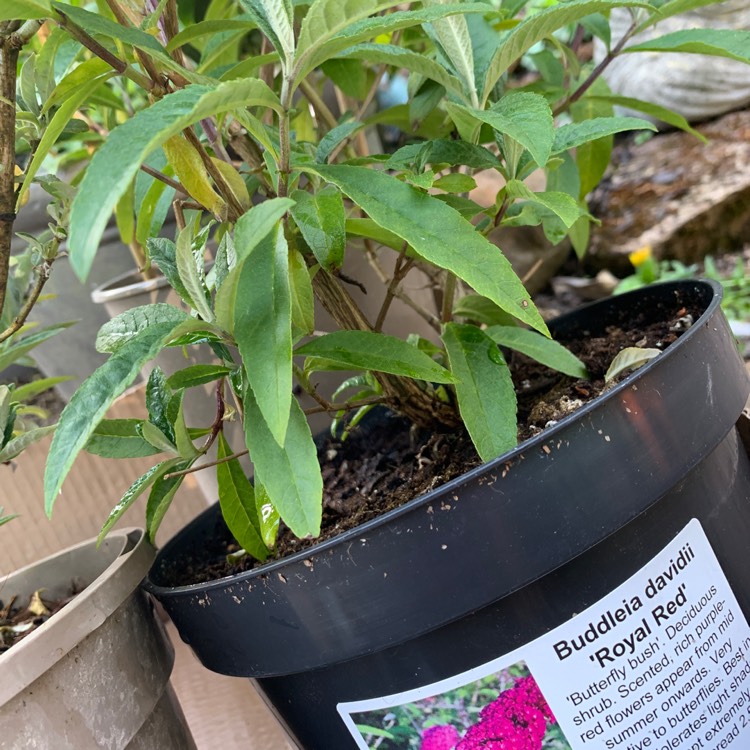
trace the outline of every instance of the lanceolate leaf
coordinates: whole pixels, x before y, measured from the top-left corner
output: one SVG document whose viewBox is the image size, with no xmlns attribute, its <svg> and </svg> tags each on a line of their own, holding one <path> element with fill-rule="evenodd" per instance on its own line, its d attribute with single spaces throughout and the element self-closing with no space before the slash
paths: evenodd
<svg viewBox="0 0 750 750">
<path fill-rule="evenodd" d="M 107 73 L 85 83 L 78 88 L 63 102 L 50 121 L 46 128 L 30 162 L 24 173 L 24 180 L 18 195 L 17 205 L 20 205 L 40 167 L 66 126 L 83 103 L 89 100 L 91 96 L 106 80 L 114 74 L 111 70 Z"/>
<path fill-rule="evenodd" d="M 177 293 L 185 303 L 192 306 L 190 299 L 190 295 L 182 282 L 177 268 L 176 257 L 176 246 L 174 242 L 167 238 L 156 237 L 147 239 L 147 246 L 148 254 L 152 263 L 156 264 L 171 286 Z"/>
<path fill-rule="evenodd" d="M 470 100 L 474 106 L 478 105 L 475 79 L 474 74 L 474 61 L 472 43 L 466 19 L 464 15 L 452 15 L 445 18 L 435 20 L 431 23 L 444 53 L 463 82 L 466 91 L 469 95 Z M 425 7 L 431 7 L 449 4 L 449 0 L 425 0 Z"/>
<path fill-rule="evenodd" d="M 297 202 L 291 209 L 292 216 L 306 242 L 323 268 L 328 269 L 340 267 L 343 261 L 346 244 L 345 210 L 341 193 L 336 187 L 329 185 L 314 194 L 303 191 L 295 191 L 291 197 Z"/>
<path fill-rule="evenodd" d="M 495 343 L 481 329 L 471 325 L 450 323 L 445 326 L 442 338 L 447 350 L 452 372 L 460 380 L 455 389 L 461 416 L 481 459 L 488 461 L 513 448 L 517 444 L 516 398 L 513 384 L 506 364 Z"/>
<path fill-rule="evenodd" d="M 294 53 L 295 44 L 293 26 L 293 9 L 291 0 L 241 0 L 242 4 L 258 22 L 258 24 L 288 65 Z"/>
<path fill-rule="evenodd" d="M 317 338 L 297 349 L 294 354 L 319 357 L 347 368 L 378 371 L 411 378 L 439 383 L 452 383 L 456 381 L 449 372 L 416 347 L 398 338 L 374 332 L 360 331 L 337 331 Z"/>
<path fill-rule="evenodd" d="M 150 326 L 123 345 L 81 385 L 63 411 L 48 456 L 45 472 L 45 511 L 50 515 L 60 489 L 79 451 L 84 447 L 111 404 L 133 381 L 145 363 L 155 356 L 169 337 L 176 324 L 171 322 L 162 322 Z"/>
<path fill-rule="evenodd" d="M 185 475 L 172 476 L 167 479 L 163 478 L 170 473 L 184 471 L 192 466 L 194 459 L 185 461 L 178 459 L 179 462 L 170 467 L 166 471 L 158 472 L 149 495 L 146 511 L 146 526 L 149 539 L 153 545 L 159 527 L 176 493 L 183 481 Z"/>
<path fill-rule="evenodd" d="M 175 454 L 180 453 L 174 444 L 159 427 L 148 421 L 144 421 L 140 425 L 139 429 L 143 438 L 159 452 L 165 452 Z"/>
<path fill-rule="evenodd" d="M 599 12 L 605 12 L 614 7 L 650 7 L 647 3 L 631 0 L 569 0 L 564 3 L 560 3 L 527 17 L 502 39 L 487 71 L 481 104 L 486 102 L 496 84 L 509 67 L 538 42 L 550 36 L 554 31 L 574 23 L 588 15 Z"/>
<path fill-rule="evenodd" d="M 495 343 L 520 352 L 551 368 L 575 378 L 588 378 L 588 373 L 584 363 L 558 342 L 547 338 L 533 331 L 513 326 L 498 325 L 490 327 L 484 331 Z"/>
<path fill-rule="evenodd" d="M 114 353 L 134 338 L 151 327 L 157 325 L 167 324 L 174 328 L 179 324 L 189 319 L 189 315 L 175 306 L 164 303 L 157 303 L 141 306 L 125 311 L 103 325 L 98 332 L 95 346 L 97 351 L 101 353 Z"/>
<path fill-rule="evenodd" d="M 14 388 L 13 395 L 14 400 L 21 402 L 32 398 L 37 395 L 46 391 L 57 384 L 71 380 L 72 376 L 54 376 L 56 377 L 45 378 L 33 381 L 24 385 Z"/>
<path fill-rule="evenodd" d="M 617 133 L 632 130 L 646 130 L 657 131 L 656 125 L 644 119 L 632 117 L 600 117 L 594 119 L 571 123 L 562 126 L 555 131 L 552 153 L 557 154 L 582 145 L 594 140 Z"/>
<path fill-rule="evenodd" d="M 236 224 L 234 242 L 237 265 L 245 260 L 260 242 L 265 239 L 276 226 L 279 221 L 290 209 L 295 204 L 291 198 L 275 198 L 263 202 L 241 217 Z"/>
<path fill-rule="evenodd" d="M 339 166 L 306 166 L 307 170 L 318 172 L 325 180 L 335 184 L 367 213 L 376 223 L 405 240 L 416 252 L 427 260 L 454 273 L 468 284 L 478 293 L 489 298 L 503 309 L 547 335 L 546 325 L 531 301 L 528 294 L 507 260 L 499 249 L 476 231 L 474 227 L 450 206 L 384 173 L 364 168 L 343 165 Z"/>
<path fill-rule="evenodd" d="M 223 518 L 235 539 L 244 550 L 258 560 L 265 560 L 268 556 L 268 548 L 261 537 L 254 490 L 252 485 L 245 475 L 239 460 L 235 458 L 217 465 L 217 476 L 219 492 L 219 500 Z M 220 432 L 218 446 L 218 459 L 229 457 L 233 452 Z"/>
<path fill-rule="evenodd" d="M 266 425 L 252 392 L 248 389 L 245 394 L 245 432 L 246 440 L 255 469 L 256 482 L 264 486 L 271 502 L 283 520 L 295 536 L 302 538 L 319 535 L 322 512 L 322 481 L 315 445 L 305 416 L 296 400 L 292 400 L 288 428 L 283 448 L 279 446 Z"/>
<path fill-rule="evenodd" d="M 197 257 L 192 245 L 192 227 L 186 227 L 181 231 L 176 244 L 176 264 L 182 285 L 189 295 L 189 302 L 202 319 L 210 323 L 214 321 L 214 315 L 207 300 L 207 292 L 203 276 L 203 269 L 198 270 L 198 263 L 203 264 L 203 257 Z"/>
<path fill-rule="evenodd" d="M 486 148 L 461 141 L 444 139 L 406 145 L 394 153 L 386 163 L 385 167 L 391 169 L 399 169 L 412 165 L 420 169 L 429 164 L 435 165 L 466 166 L 478 169 L 498 169 L 503 166 L 498 157 Z"/>
<path fill-rule="evenodd" d="M 311 279 L 309 270 L 301 253 L 295 249 L 291 249 L 289 256 L 290 290 L 292 303 L 292 319 L 295 337 L 312 333 L 315 325 L 314 312 L 314 297 Z"/>
<path fill-rule="evenodd" d="M 586 99 L 624 107 L 644 113 L 684 131 L 690 133 L 703 142 L 707 142 L 706 137 L 696 129 L 692 128 L 685 118 L 672 110 L 643 100 L 622 96 L 598 94 L 586 95 Z"/>
<path fill-rule="evenodd" d="M 485 110 L 470 109 L 457 105 L 450 105 L 449 112 L 456 108 L 475 119 L 488 124 L 499 133 L 508 135 L 527 149 L 539 166 L 543 166 L 547 163 L 552 148 L 554 128 L 551 110 L 545 99 L 541 95 L 525 92 L 519 92 L 505 96 L 493 109 Z"/>
<path fill-rule="evenodd" d="M 24 355 L 31 351 L 38 345 L 57 334 L 62 330 L 72 325 L 72 322 L 65 322 L 38 329 L 31 333 L 15 341 L 12 345 L 0 350 L 0 371 L 5 369 Z"/>
<path fill-rule="evenodd" d="M 0 451 L 0 464 L 10 461 L 18 456 L 28 447 L 41 439 L 55 430 L 56 425 L 50 425 L 41 427 L 33 428 L 11 439 Z"/>
<path fill-rule="evenodd" d="M 625 48 L 624 53 L 644 51 L 693 53 L 724 57 L 750 64 L 750 30 L 707 29 L 689 29 L 672 33 Z"/>
<path fill-rule="evenodd" d="M 176 372 L 167 379 L 167 384 L 171 389 L 176 390 L 194 387 L 212 382 L 229 375 L 232 371 L 232 368 L 218 365 L 208 364 L 197 364 Z"/>
<path fill-rule="evenodd" d="M 84 447 L 86 452 L 106 458 L 134 458 L 145 457 L 157 454 L 159 450 L 146 441 L 138 431 L 138 427 L 143 421 L 138 419 L 104 419 L 97 426 Z"/>
<path fill-rule="evenodd" d="M 446 70 L 442 65 L 424 55 L 396 45 L 369 43 L 364 43 L 338 53 L 337 58 L 349 58 L 399 67 L 421 75 L 438 83 L 450 92 L 464 98 L 464 91 L 460 80 Z"/>
<path fill-rule="evenodd" d="M 249 383 L 255 395 L 260 410 L 274 439 L 280 446 L 284 444 L 292 395 L 292 360 L 291 299 L 289 281 L 288 248 L 280 223 L 255 249 L 241 267 L 237 288 L 237 298 L 243 302 L 234 307 L 234 331 Z"/>
<path fill-rule="evenodd" d="M 169 404 L 172 394 L 171 390 L 167 383 L 166 378 L 161 368 L 157 366 L 150 372 L 146 387 L 146 406 L 150 422 L 161 430 L 170 441 L 174 443 L 174 432 L 168 412 Z"/>
<path fill-rule="evenodd" d="M 0 6 L 0 21 L 41 19 L 51 17 L 51 12 L 49 3 L 44 0 L 4 0 Z"/>
<path fill-rule="evenodd" d="M 543 206 L 560 218 L 567 229 L 585 212 L 572 197 L 566 193 L 558 192 L 543 192 L 535 193 L 522 182 L 517 180 L 512 180 L 506 185 L 507 195 L 511 198 L 535 202 Z"/>
<path fill-rule="evenodd" d="M 276 96 L 263 82 L 253 79 L 242 79 L 219 84 L 215 86 L 191 85 L 169 94 L 113 130 L 93 158 L 87 170 L 71 209 L 69 244 L 71 251 L 71 264 L 80 278 L 86 279 L 102 234 L 115 206 L 146 157 L 166 140 L 197 121 L 235 109 L 258 105 L 278 109 L 280 105 Z"/>
<path fill-rule="evenodd" d="M 387 2 L 378 2 L 371 0 L 318 0 L 311 8 L 302 25 L 294 68 L 294 79 L 295 83 L 308 74 L 312 69 L 351 46 L 382 34 L 424 23 L 429 23 L 451 15 L 473 13 L 486 13 L 488 9 L 486 4 L 479 2 L 456 3 L 404 11 L 395 11 L 385 15 L 368 18 L 379 11 L 398 4 L 391 0 Z"/>
<path fill-rule="evenodd" d="M 144 491 L 154 483 L 157 479 L 178 466 L 181 460 L 180 458 L 173 458 L 156 465 L 150 469 L 133 483 L 110 513 L 97 538 L 97 545 L 100 545 L 103 540 L 115 524 Z"/>
</svg>

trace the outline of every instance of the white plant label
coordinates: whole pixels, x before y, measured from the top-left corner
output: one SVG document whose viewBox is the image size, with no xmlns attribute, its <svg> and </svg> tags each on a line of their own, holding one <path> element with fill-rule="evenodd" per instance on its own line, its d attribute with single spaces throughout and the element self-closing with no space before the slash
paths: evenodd
<svg viewBox="0 0 750 750">
<path fill-rule="evenodd" d="M 452 678 L 397 695 L 339 704 L 338 710 L 360 749 L 471 750 L 484 747 L 521 747 L 528 750 L 746 750 L 750 745 L 750 629 L 699 522 L 693 519 L 667 547 L 627 581 L 591 607 L 549 633 L 504 656 Z"/>
</svg>

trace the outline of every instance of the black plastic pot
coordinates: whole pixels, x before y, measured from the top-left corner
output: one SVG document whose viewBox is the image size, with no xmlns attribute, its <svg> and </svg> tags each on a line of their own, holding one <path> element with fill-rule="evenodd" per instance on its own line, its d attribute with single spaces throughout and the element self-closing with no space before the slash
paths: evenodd
<svg viewBox="0 0 750 750">
<path fill-rule="evenodd" d="M 256 678 L 300 745 L 309 750 L 343 750 L 358 747 L 336 711 L 337 703 L 383 696 L 430 684 L 501 656 L 564 622 L 617 587 L 667 545 L 692 518 L 698 518 L 745 613 L 750 611 L 750 570 L 747 565 L 747 541 L 750 537 L 750 463 L 735 428 L 750 391 L 748 376 L 720 307 L 720 286 L 711 282 L 680 282 L 651 287 L 591 305 L 555 321 L 552 329 L 561 337 L 598 335 L 630 313 L 654 321 L 665 306 L 696 306 L 705 312 L 672 347 L 601 397 L 513 451 L 376 520 L 300 554 L 232 578 L 180 588 L 166 588 L 164 573 L 197 549 L 208 548 L 220 518 L 216 506 L 200 516 L 162 550 L 145 586 L 163 603 L 184 638 L 207 668 L 226 674 Z"/>
</svg>

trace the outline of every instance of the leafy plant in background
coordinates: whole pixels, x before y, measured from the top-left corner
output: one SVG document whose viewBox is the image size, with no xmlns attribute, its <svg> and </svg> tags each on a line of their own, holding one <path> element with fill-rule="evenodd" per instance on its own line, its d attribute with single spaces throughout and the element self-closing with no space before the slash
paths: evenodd
<svg viewBox="0 0 750 750">
<path fill-rule="evenodd" d="M 728 272 L 721 272 L 713 256 L 705 256 L 702 268 L 697 263 L 688 265 L 673 259 L 656 260 L 650 247 L 647 246 L 630 254 L 629 258 L 636 272 L 625 278 L 619 283 L 614 292 L 618 294 L 657 282 L 693 278 L 700 276 L 719 282 L 723 288 L 722 308 L 730 319 L 738 321 L 750 321 L 750 281 L 743 257 L 737 257 L 733 268 Z"/>
<path fill-rule="evenodd" d="M 521 351 L 578 378 L 586 375 L 581 363 L 549 339 L 545 324 L 499 248 L 486 238 L 495 227 L 540 225 L 554 243 L 568 234 L 579 252 L 584 251 L 590 219 L 584 198 L 604 173 L 614 133 L 654 127 L 641 119 L 612 117 L 612 107 L 626 102 L 605 90 L 598 76 L 614 56 L 638 50 L 680 50 L 748 59 L 748 32 L 685 31 L 622 50 L 631 35 L 695 3 L 673 0 L 657 8 L 639 0 L 572 0 L 526 15 L 523 2 L 398 3 L 378 0 L 275 0 L 215 0 L 198 16 L 192 3 L 109 0 L 90 5 L 83 1 L 8 0 L 0 11 L 0 40 L 6 52 L 44 28 L 51 33 L 21 70 L 20 86 L 32 126 L 26 170 L 18 180 L 5 177 L 0 200 L 21 201 L 48 155 L 75 118 L 86 123 L 96 142 L 71 206 L 66 229 L 72 267 L 85 279 L 104 229 L 114 212 L 125 238 L 141 247 L 145 266 L 157 265 L 188 308 L 157 304 L 128 311 L 102 328 L 95 345 L 111 357 L 77 392 L 61 416 L 45 471 L 45 504 L 50 513 L 72 463 L 84 447 L 111 457 L 162 454 L 161 460 L 129 489 L 104 525 L 103 535 L 138 496 L 148 491 L 147 525 L 152 538 L 186 473 L 202 468 L 208 448 L 218 444 L 220 502 L 230 529 L 244 550 L 262 560 L 272 553 L 279 516 L 298 537 L 316 536 L 320 529 L 322 482 L 313 437 L 293 389 L 300 388 L 337 419 L 384 404 L 422 426 L 446 430 L 463 422 L 484 461 L 498 456 L 516 443 L 515 396 L 501 347 Z M 211 347 L 217 361 L 166 376 L 154 369 L 146 391 L 146 420 L 105 420 L 106 409 L 161 349 L 198 344 Z M 617 5 L 632 8 L 633 27 L 597 69 L 583 68 L 569 47 L 554 37 L 557 29 L 580 23 L 608 41 L 607 11 Z M 368 321 L 353 298 L 343 260 L 351 253 L 363 254 L 383 280 L 384 301 L 377 318 Z M 389 337 L 381 331 L 395 297 L 407 301 L 434 331 L 433 339 Z M 215 382 L 216 414 L 211 425 L 186 425 L 182 406 L 186 389 Z M 382 82 L 400 70 L 408 73 L 408 103 L 374 114 L 371 105 Z M 522 56 L 540 43 L 549 53 L 537 79 L 520 88 L 510 74 Z M 407 295 L 401 282 L 415 268 L 430 278 L 436 306 L 428 310 Z M 362 373 L 331 400 L 316 390 L 315 372 L 341 370 Z M 490 206 L 471 200 L 476 174 L 489 169 L 504 182 Z M 405 145 L 392 154 L 373 149 L 367 135 L 382 124 L 398 127 Z M 158 207 L 172 197 L 179 232 L 174 240 L 156 238 L 164 217 Z M 228 444 L 222 427 L 231 415 L 243 420 L 246 446 Z M 332 315 L 337 329 L 323 333 L 316 328 L 314 298 Z M 686 128 L 685 121 L 652 105 L 634 103 L 643 111 Z M 523 180 L 537 169 L 546 172 L 546 190 L 534 193 Z M 249 451 L 254 464 L 254 487 L 246 480 L 237 458 Z M 209 238 L 218 246 L 209 271 Z"/>
</svg>

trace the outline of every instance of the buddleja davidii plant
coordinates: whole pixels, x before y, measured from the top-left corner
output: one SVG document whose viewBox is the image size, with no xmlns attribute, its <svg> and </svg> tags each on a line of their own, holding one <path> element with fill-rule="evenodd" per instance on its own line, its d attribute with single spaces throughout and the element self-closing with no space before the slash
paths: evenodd
<svg viewBox="0 0 750 750">
<path fill-rule="evenodd" d="M 229 527 L 247 551 L 263 560 L 272 546 L 279 516 L 301 538 L 319 533 L 322 483 L 313 440 L 303 411 L 293 394 L 293 376 L 326 411 L 336 412 L 384 403 L 419 423 L 454 425 L 463 420 L 483 459 L 492 459 L 516 444 L 515 396 L 498 343 L 533 355 L 573 375 L 584 375 L 581 364 L 548 340 L 544 323 L 500 250 L 484 237 L 494 225 L 514 222 L 561 224 L 566 232 L 587 215 L 578 191 L 532 193 L 521 180 L 534 166 L 554 170 L 570 150 L 627 128 L 651 126 L 629 118 L 599 118 L 554 129 L 553 112 L 545 96 L 527 91 L 502 92 L 501 78 L 524 53 L 561 26 L 625 2 L 573 0 L 518 22 L 505 35 L 492 35 L 491 21 L 503 18 L 484 3 L 428 3 L 414 9 L 366 0 L 317 0 L 295 20 L 290 3 L 244 0 L 243 7 L 273 47 L 275 92 L 258 77 L 217 82 L 180 64 L 151 37 L 148 43 L 130 27 L 126 34 L 79 9 L 67 11 L 83 29 L 125 39 L 158 66 L 176 90 L 158 93 L 153 104 L 113 131 L 88 168 L 71 214 L 71 262 L 82 276 L 88 271 L 105 223 L 145 158 L 162 146 L 193 205 L 220 223 L 223 236 L 212 272 L 204 276 L 204 228 L 199 217 L 186 219 L 176 243 L 151 241 L 149 251 L 193 313 L 160 304 L 127 312 L 103 328 L 97 343 L 111 358 L 81 387 L 64 412 L 50 452 L 44 480 L 48 512 L 77 453 L 86 446 L 105 455 L 122 455 L 126 449 L 170 456 L 134 484 L 106 521 L 105 534 L 138 495 L 149 490 L 147 521 L 152 537 L 186 472 L 196 469 L 209 447 L 218 441 L 220 498 Z M 434 88 L 424 113 L 434 112 L 446 135 L 455 131 L 459 139 L 437 138 L 388 156 L 352 155 L 348 141 L 361 123 L 332 118 L 315 88 L 316 69 L 334 59 L 359 59 L 410 70 L 414 79 Z M 443 282 L 441 311 L 425 316 L 439 328 L 441 345 L 387 336 L 367 320 L 345 288 L 340 270 L 348 236 L 380 242 L 398 252 L 396 274 L 386 281 L 386 304 L 397 292 L 402 272 L 417 263 Z M 199 342 L 209 342 L 222 363 L 183 371 L 166 379 L 156 370 L 147 387 L 148 419 L 116 424 L 102 420 L 109 405 L 162 348 Z M 208 141 L 200 142 L 193 126 L 210 120 L 219 124 L 236 151 L 259 175 L 267 200 L 247 211 L 249 194 L 216 168 L 211 125 L 202 127 Z M 201 438 L 184 424 L 181 403 L 185 387 L 216 381 L 217 417 Z M 338 368 L 363 370 L 355 400 L 332 404 L 315 391 L 311 372 Z M 464 172 L 487 167 L 496 169 L 507 179 L 495 205 L 487 209 L 449 191 L 466 189 L 472 178 Z M 243 474 L 223 433 L 223 418 L 231 401 L 244 422 L 246 445 L 255 466 L 254 490 Z M 311 146 L 293 138 L 292 125 L 305 99 L 316 111 L 320 140 Z M 341 330 L 305 340 L 314 329 L 313 296 L 331 312 Z M 370 44 L 367 40 L 408 29 L 403 44 Z M 276 127 L 270 127 L 255 106 L 274 111 Z M 202 166 L 184 156 L 186 142 L 199 155 Z M 458 284 L 466 285 L 473 293 L 454 302 Z M 443 188 L 443 199 L 426 191 Z M 479 217 L 475 227 L 463 214 Z"/>
</svg>

